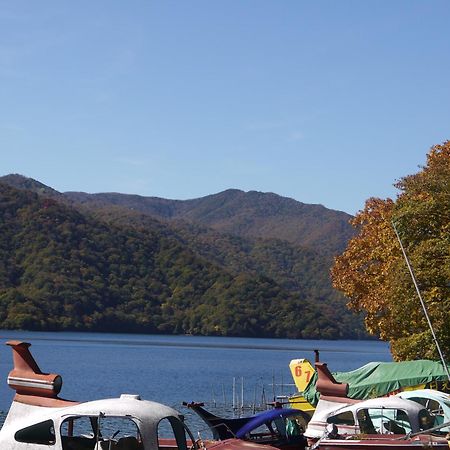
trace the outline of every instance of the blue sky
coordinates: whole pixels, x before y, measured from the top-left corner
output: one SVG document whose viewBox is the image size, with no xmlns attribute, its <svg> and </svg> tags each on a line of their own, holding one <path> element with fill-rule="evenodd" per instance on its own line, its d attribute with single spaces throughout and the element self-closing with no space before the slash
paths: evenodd
<svg viewBox="0 0 450 450">
<path fill-rule="evenodd" d="M 450 1 L 313 0 L 121 0 L 0 1 L 0 175 L 17 172 L 36 179 L 60 191 L 120 192 L 180 199 L 199 197 L 231 188 L 274 192 L 307 203 L 318 203 L 354 214 L 369 197 L 395 196 L 394 180 L 418 170 L 429 148 L 450 138 Z"/>
</svg>

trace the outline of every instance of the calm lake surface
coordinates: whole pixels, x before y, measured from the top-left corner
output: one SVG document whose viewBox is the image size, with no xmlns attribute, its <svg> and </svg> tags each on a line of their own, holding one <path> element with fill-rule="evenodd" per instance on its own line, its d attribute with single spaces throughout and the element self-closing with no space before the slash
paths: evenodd
<svg viewBox="0 0 450 450">
<path fill-rule="evenodd" d="M 181 405 L 183 401 L 204 401 L 207 407 L 227 408 L 227 415 L 232 414 L 233 377 L 236 381 L 237 403 L 241 404 L 241 383 L 244 382 L 244 405 L 273 400 L 273 395 L 289 394 L 295 391 L 288 365 L 292 359 L 305 358 L 314 361 L 313 349 L 319 349 L 321 361 L 327 362 L 330 371 L 347 371 L 355 369 L 371 361 L 392 361 L 388 344 L 377 341 L 330 341 L 209 337 L 61 332 L 28 332 L 0 330 L 0 398 L 1 422 L 9 408 L 14 392 L 6 385 L 6 377 L 12 367 L 11 349 L 3 344 L 8 340 L 23 340 L 32 344 L 31 350 L 42 372 L 59 373 L 63 379 L 62 398 L 83 401 L 118 396 L 122 393 L 140 394 L 142 398 L 157 401 L 173 407 L 185 415 L 190 428 L 196 431 L 205 428 L 203 422 Z"/>
</svg>

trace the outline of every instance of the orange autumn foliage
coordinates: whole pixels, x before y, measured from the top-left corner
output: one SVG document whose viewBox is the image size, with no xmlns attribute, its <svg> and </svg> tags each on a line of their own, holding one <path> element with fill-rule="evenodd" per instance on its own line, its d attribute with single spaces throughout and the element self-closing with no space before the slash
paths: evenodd
<svg viewBox="0 0 450 450">
<path fill-rule="evenodd" d="M 394 220 L 413 266 L 435 330 L 444 353 L 450 358 L 450 140 L 443 144 L 432 147 L 427 156 L 427 163 L 418 173 L 401 178 L 396 187 L 401 191 L 396 200 L 371 198 L 350 223 L 360 231 L 349 243 L 344 253 L 336 258 L 332 271 L 333 285 L 347 296 L 349 309 L 366 312 L 365 324 L 368 331 L 390 342 L 393 355 L 396 360 L 427 358 L 436 358 L 437 354 L 431 335 L 400 250 L 392 225 Z"/>
</svg>

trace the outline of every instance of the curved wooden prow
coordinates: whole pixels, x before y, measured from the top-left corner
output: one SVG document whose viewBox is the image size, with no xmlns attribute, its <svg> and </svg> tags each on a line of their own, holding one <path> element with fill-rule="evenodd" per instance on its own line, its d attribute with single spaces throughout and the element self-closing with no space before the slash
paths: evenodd
<svg viewBox="0 0 450 450">
<path fill-rule="evenodd" d="M 10 372 L 8 376 L 7 382 L 10 387 L 16 391 L 16 396 L 14 400 L 24 403 L 33 404 L 41 406 L 61 406 L 76 403 L 60 399 L 59 400 L 58 395 L 62 387 L 62 379 L 60 375 L 54 374 L 43 373 L 34 359 L 29 349 L 30 343 L 18 341 L 8 341 L 7 345 L 11 346 L 13 353 L 13 358 L 14 368 Z"/>
<path fill-rule="evenodd" d="M 315 367 L 317 371 L 318 379 L 316 385 L 316 390 L 321 394 L 321 398 L 327 397 L 342 398 L 347 398 L 348 390 L 348 383 L 340 383 L 336 381 L 331 373 L 328 368 L 326 363 L 316 362 Z"/>
</svg>

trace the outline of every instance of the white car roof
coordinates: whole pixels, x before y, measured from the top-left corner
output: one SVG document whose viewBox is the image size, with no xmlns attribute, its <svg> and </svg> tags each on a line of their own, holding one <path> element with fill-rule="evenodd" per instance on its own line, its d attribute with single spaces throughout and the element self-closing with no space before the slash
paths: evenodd
<svg viewBox="0 0 450 450">
<path fill-rule="evenodd" d="M 372 409 L 385 408 L 400 409 L 405 410 L 411 413 L 416 413 L 418 414 L 420 410 L 424 409 L 424 407 L 413 401 L 394 396 L 391 397 L 387 397 L 371 399 L 364 401 L 339 409 L 340 410 L 335 413 L 339 413 L 345 411 L 357 411 L 355 410 L 374 408 Z M 334 415 L 334 413 L 330 415 Z"/>
<path fill-rule="evenodd" d="M 305 431 L 305 436 L 312 438 L 320 438 L 323 434 L 329 418 L 343 413 L 350 412 L 354 417 L 360 409 L 393 409 L 402 410 L 406 412 L 410 420 L 413 431 L 419 431 L 419 413 L 427 410 L 421 405 L 411 400 L 408 400 L 393 396 L 389 397 L 376 398 L 355 403 L 351 405 L 344 405 L 337 407 L 336 403 L 328 402 L 328 405 L 324 402 L 319 410 L 320 400 L 319 404 Z"/>
<path fill-rule="evenodd" d="M 405 410 L 412 415 L 418 414 L 421 410 L 425 409 L 423 406 L 411 400 L 404 399 L 399 397 L 391 396 L 393 397 L 386 397 L 371 399 L 348 405 L 349 404 L 336 408 L 332 403 L 330 410 L 322 409 L 316 409 L 316 412 L 313 416 L 312 420 L 317 422 L 317 420 L 326 422 L 328 418 L 344 412 L 350 411 L 354 412 L 363 409 L 373 408 L 374 409 L 388 408 Z"/>
<path fill-rule="evenodd" d="M 105 399 L 81 403 L 77 405 L 60 409 L 57 414 L 63 417 L 78 415 L 83 415 L 96 416 L 101 412 L 108 416 L 130 416 L 150 423 L 159 422 L 163 417 L 172 416 L 179 417 L 179 413 L 175 410 L 162 404 L 151 401 L 125 397 Z"/>
<path fill-rule="evenodd" d="M 25 427 L 48 420 L 53 420 L 56 428 L 60 427 L 63 421 L 70 417 L 85 416 L 95 417 L 100 415 L 100 413 L 106 417 L 121 417 L 128 418 L 135 421 L 139 427 L 141 432 L 147 440 L 156 439 L 155 434 L 159 422 L 166 417 L 174 417 L 181 419 L 180 413 L 173 409 L 162 404 L 146 400 L 141 400 L 136 396 L 126 396 L 123 395 L 119 398 L 115 398 L 92 401 L 81 403 L 59 408 L 33 406 L 14 401 L 12 405 L 9 413 L 0 433 L 0 449 L 4 442 L 9 442 L 16 431 Z"/>
<path fill-rule="evenodd" d="M 416 390 L 404 391 L 396 394 L 397 397 L 404 398 L 420 397 L 432 399 L 437 400 L 443 400 L 450 401 L 450 394 L 439 391 L 432 389 L 418 389 Z"/>
</svg>

